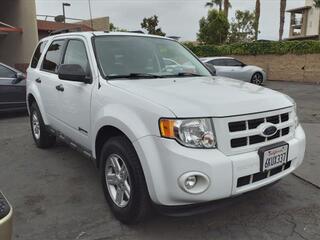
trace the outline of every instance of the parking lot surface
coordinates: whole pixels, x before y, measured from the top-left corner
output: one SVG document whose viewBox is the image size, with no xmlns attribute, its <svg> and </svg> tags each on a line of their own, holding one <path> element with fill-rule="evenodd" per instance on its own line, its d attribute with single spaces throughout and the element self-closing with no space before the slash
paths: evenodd
<svg viewBox="0 0 320 240">
<path fill-rule="evenodd" d="M 298 102 L 300 119 L 307 131 L 308 147 L 305 162 L 301 168 L 294 174 L 287 177 L 275 185 L 249 194 L 235 200 L 233 204 L 218 208 L 211 212 L 195 216 L 175 218 L 162 216 L 154 214 L 148 222 L 135 226 L 124 226 L 114 219 L 105 202 L 97 171 L 90 161 L 61 143 L 49 150 L 41 150 L 36 148 L 32 138 L 27 116 L 23 114 L 0 114 L 0 190 L 4 192 L 14 207 L 14 239 L 30 240 L 77 239 L 103 240 L 108 239 L 211 239 L 257 239 L 261 240 L 294 239 L 320 239 L 320 181 L 319 177 L 320 167 L 319 159 L 320 125 L 320 86 L 282 82 L 270 82 L 266 86 L 288 94 Z"/>
</svg>

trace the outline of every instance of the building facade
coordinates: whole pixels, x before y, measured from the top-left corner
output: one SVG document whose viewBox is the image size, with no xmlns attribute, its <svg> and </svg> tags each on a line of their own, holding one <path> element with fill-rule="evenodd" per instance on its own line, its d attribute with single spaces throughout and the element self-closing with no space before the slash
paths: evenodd
<svg viewBox="0 0 320 240">
<path fill-rule="evenodd" d="M 36 17 L 36 9 L 35 0 L 1 0 L 0 7 L 0 61 L 6 64 L 17 68 L 23 70 L 29 62 L 35 47 L 38 41 L 38 37 Z"/>
<path fill-rule="evenodd" d="M 319 39 L 320 9 L 315 7 L 314 5 L 314 1 L 312 0 L 306 0 L 305 5 L 305 6 L 298 8 L 287 10 L 291 15 L 290 22 L 289 36 L 288 40 L 311 39 Z"/>
</svg>

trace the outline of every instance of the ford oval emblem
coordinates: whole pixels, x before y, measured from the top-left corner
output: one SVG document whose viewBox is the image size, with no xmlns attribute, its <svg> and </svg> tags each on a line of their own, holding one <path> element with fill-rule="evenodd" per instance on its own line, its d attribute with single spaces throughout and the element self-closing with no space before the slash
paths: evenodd
<svg viewBox="0 0 320 240">
<path fill-rule="evenodd" d="M 270 126 L 266 127 L 262 132 L 262 135 L 266 137 L 270 137 L 276 134 L 278 130 L 276 126 Z"/>
</svg>

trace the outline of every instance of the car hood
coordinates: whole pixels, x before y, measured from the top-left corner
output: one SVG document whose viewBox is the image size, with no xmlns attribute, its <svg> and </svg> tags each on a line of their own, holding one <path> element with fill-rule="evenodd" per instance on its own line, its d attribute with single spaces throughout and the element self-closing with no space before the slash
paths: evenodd
<svg viewBox="0 0 320 240">
<path fill-rule="evenodd" d="M 273 110 L 293 106 L 293 104 L 286 95 L 263 87 L 240 81 L 222 77 L 193 77 L 191 78 L 177 78 L 155 79 L 121 80 L 111 80 L 109 83 L 134 94 L 166 107 L 172 111 L 178 117 L 220 117 L 254 113 Z"/>
</svg>

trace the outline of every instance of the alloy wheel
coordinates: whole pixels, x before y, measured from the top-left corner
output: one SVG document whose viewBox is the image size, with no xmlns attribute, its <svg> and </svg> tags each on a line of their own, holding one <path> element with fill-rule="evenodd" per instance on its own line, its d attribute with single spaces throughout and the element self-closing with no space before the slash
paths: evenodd
<svg viewBox="0 0 320 240">
<path fill-rule="evenodd" d="M 105 171 L 105 179 L 108 190 L 110 196 L 113 201 L 118 207 L 123 208 L 127 206 L 131 197 L 131 182 L 129 172 L 127 167 L 123 159 L 119 155 L 115 154 L 111 154 L 108 158 L 106 162 Z"/>
<path fill-rule="evenodd" d="M 32 117 L 32 127 L 33 133 L 36 139 L 39 140 L 40 138 L 40 132 L 41 134 L 40 127 L 40 123 L 36 112 L 33 112 Z"/>
<path fill-rule="evenodd" d="M 252 79 L 252 83 L 259 85 L 261 85 L 263 81 L 263 76 L 261 74 L 257 73 L 253 75 Z"/>
</svg>

